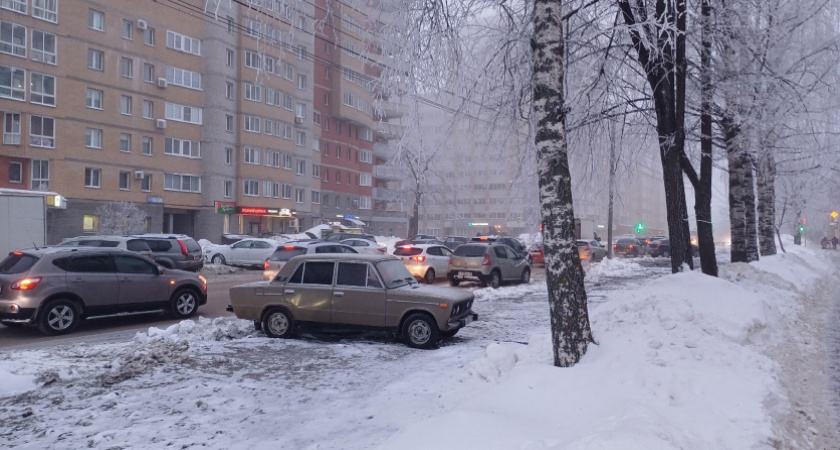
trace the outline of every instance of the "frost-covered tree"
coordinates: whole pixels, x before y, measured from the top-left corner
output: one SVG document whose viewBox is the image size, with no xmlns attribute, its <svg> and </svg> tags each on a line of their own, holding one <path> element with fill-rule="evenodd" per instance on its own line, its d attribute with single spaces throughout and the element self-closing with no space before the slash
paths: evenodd
<svg viewBox="0 0 840 450">
<path fill-rule="evenodd" d="M 131 202 L 118 202 L 114 201 L 100 206 L 96 209 L 96 213 L 99 219 L 99 233 L 106 234 L 124 235 L 141 233 L 145 231 L 145 227 L 146 213 Z"/>
</svg>

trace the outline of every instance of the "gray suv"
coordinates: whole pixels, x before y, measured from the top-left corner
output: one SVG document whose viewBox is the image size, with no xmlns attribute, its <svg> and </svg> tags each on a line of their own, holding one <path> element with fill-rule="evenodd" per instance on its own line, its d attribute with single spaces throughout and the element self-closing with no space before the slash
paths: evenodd
<svg viewBox="0 0 840 450">
<path fill-rule="evenodd" d="M 146 258 L 121 249 L 80 247 L 45 247 L 12 252 L 0 264 L 0 323 L 8 327 L 36 325 L 48 336 L 70 333 L 82 319 L 116 314 L 168 310 L 175 318 L 187 318 L 194 315 L 198 307 L 207 302 L 207 287 L 205 278 L 195 274 L 177 270 L 164 269 Z"/>
<path fill-rule="evenodd" d="M 147 243 L 151 250 L 154 261 L 164 267 L 197 272 L 203 268 L 204 262 L 204 257 L 200 245 L 191 237 L 184 235 L 156 234 L 145 234 L 134 236 L 143 239 Z"/>
<path fill-rule="evenodd" d="M 119 248 L 137 253 L 150 258 L 152 257 L 152 252 L 148 244 L 143 239 L 131 236 L 111 235 L 90 235 L 66 239 L 59 244 L 60 247 L 102 247 Z"/>
<path fill-rule="evenodd" d="M 523 284 L 530 283 L 531 268 L 528 261 L 507 245 L 495 242 L 470 242 L 458 246 L 453 252 L 449 260 L 447 275 L 452 286 L 458 286 L 462 280 L 477 280 L 485 286 L 498 288 L 503 281 L 516 281 Z"/>
</svg>

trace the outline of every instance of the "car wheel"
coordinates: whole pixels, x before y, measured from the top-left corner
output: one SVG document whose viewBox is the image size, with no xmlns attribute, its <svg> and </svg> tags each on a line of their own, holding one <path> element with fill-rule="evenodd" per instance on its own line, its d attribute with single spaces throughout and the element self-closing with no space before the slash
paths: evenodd
<svg viewBox="0 0 840 450">
<path fill-rule="evenodd" d="M 667 250 L 665 250 L 661 252 L 662 256 L 668 258 L 666 257 L 670 257 L 670 252 Z"/>
<path fill-rule="evenodd" d="M 435 279 L 436 275 L 434 269 L 430 268 L 431 269 L 428 269 L 424 276 L 424 281 L 428 284 L 434 284 Z"/>
<path fill-rule="evenodd" d="M 530 282 L 530 278 L 531 272 L 530 270 L 526 268 L 523 272 L 520 279 L 520 284 L 527 284 Z"/>
<path fill-rule="evenodd" d="M 491 272 L 487 285 L 493 288 L 493 289 L 497 289 L 501 284 L 501 278 L 499 273 L 498 270 L 495 270 Z"/>
<path fill-rule="evenodd" d="M 286 310 L 282 308 L 272 308 L 264 315 L 262 323 L 262 328 L 266 335 L 273 338 L 288 338 L 292 337 L 295 325 L 295 321 L 291 314 Z"/>
<path fill-rule="evenodd" d="M 184 319 L 191 317 L 196 313 L 198 306 L 198 295 L 191 289 L 180 289 L 173 294 L 170 303 L 171 313 L 175 318 Z"/>
<path fill-rule="evenodd" d="M 211 258 L 211 262 L 214 264 L 219 265 L 223 265 L 227 262 L 225 262 L 225 258 L 221 255 L 220 254 L 216 254 Z"/>
<path fill-rule="evenodd" d="M 456 287 L 460 285 L 461 280 L 457 279 L 452 276 L 450 276 L 449 279 L 450 285 Z"/>
<path fill-rule="evenodd" d="M 42 332 L 49 335 L 61 335 L 69 333 L 78 325 L 80 314 L 77 305 L 72 301 L 65 299 L 57 299 L 51 301 L 46 304 L 41 315 L 39 327 Z"/>
<path fill-rule="evenodd" d="M 441 332 L 441 336 L 445 338 L 450 338 L 454 336 L 459 332 L 461 328 L 457 328 L 455 329 Z"/>
<path fill-rule="evenodd" d="M 435 321 L 426 314 L 420 313 L 416 313 L 411 315 L 404 321 L 402 329 L 402 335 L 404 343 L 410 347 L 421 349 L 430 349 L 434 347 L 440 338 L 440 332 Z"/>
</svg>

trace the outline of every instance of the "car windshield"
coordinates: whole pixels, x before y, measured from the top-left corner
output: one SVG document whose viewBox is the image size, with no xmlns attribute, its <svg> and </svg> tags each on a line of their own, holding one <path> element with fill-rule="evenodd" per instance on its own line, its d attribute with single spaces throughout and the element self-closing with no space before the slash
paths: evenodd
<svg viewBox="0 0 840 450">
<path fill-rule="evenodd" d="M 27 254 L 11 253 L 0 263 L 0 273 L 10 274 L 14 274 L 26 272 L 30 268 L 38 261 L 38 258 Z"/>
<path fill-rule="evenodd" d="M 460 245 L 454 250 L 453 255 L 461 257 L 483 257 L 488 247 L 483 245 Z"/>
<path fill-rule="evenodd" d="M 393 288 L 405 285 L 409 285 L 418 283 L 414 277 L 405 267 L 400 260 L 394 259 L 388 259 L 390 260 L 381 261 L 375 264 L 382 277 L 387 288 Z"/>
<path fill-rule="evenodd" d="M 287 246 L 282 247 L 278 247 L 274 252 L 269 258 L 269 260 L 274 261 L 287 261 L 293 257 L 299 255 L 305 254 L 307 250 L 303 247 Z"/>
<path fill-rule="evenodd" d="M 621 238 L 623 239 L 619 239 L 617 243 L 622 244 L 633 244 L 635 243 L 635 239 L 633 238 Z"/>
</svg>

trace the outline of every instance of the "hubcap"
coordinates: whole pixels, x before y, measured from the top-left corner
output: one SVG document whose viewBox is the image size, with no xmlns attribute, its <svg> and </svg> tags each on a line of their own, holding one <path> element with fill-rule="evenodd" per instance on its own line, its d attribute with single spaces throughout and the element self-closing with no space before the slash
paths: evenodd
<svg viewBox="0 0 840 450">
<path fill-rule="evenodd" d="M 185 315 L 191 313 L 195 306 L 195 298 L 192 294 L 188 293 L 184 293 L 178 297 L 176 304 L 176 309 L 180 314 Z"/>
<path fill-rule="evenodd" d="M 62 305 L 51 309 L 48 315 L 48 323 L 51 328 L 55 330 L 63 330 L 69 327 L 72 323 L 74 319 L 74 311 L 68 306 Z"/>
<path fill-rule="evenodd" d="M 491 280 L 491 284 L 494 288 L 499 286 L 499 275 L 496 273 L 494 273 Z"/>
<path fill-rule="evenodd" d="M 283 335 L 289 327 L 289 323 L 287 318 L 284 314 L 280 313 L 275 313 L 270 316 L 268 322 L 268 327 L 271 333 L 275 335 Z"/>
<path fill-rule="evenodd" d="M 433 284 L 435 279 L 435 275 L 433 270 L 429 270 L 426 274 L 426 280 L 428 284 Z"/>
<path fill-rule="evenodd" d="M 522 282 L 527 284 L 529 282 L 530 278 L 530 272 L 526 270 L 526 271 L 523 272 L 522 281 Z"/>
<path fill-rule="evenodd" d="M 217 255 L 215 257 L 214 255 L 212 262 L 215 264 L 221 264 L 222 260 L 221 256 Z"/>
<path fill-rule="evenodd" d="M 409 337 L 412 342 L 416 344 L 423 344 L 429 340 L 431 334 L 431 330 L 429 326 L 425 321 L 418 320 L 411 323 L 409 327 Z"/>
</svg>

